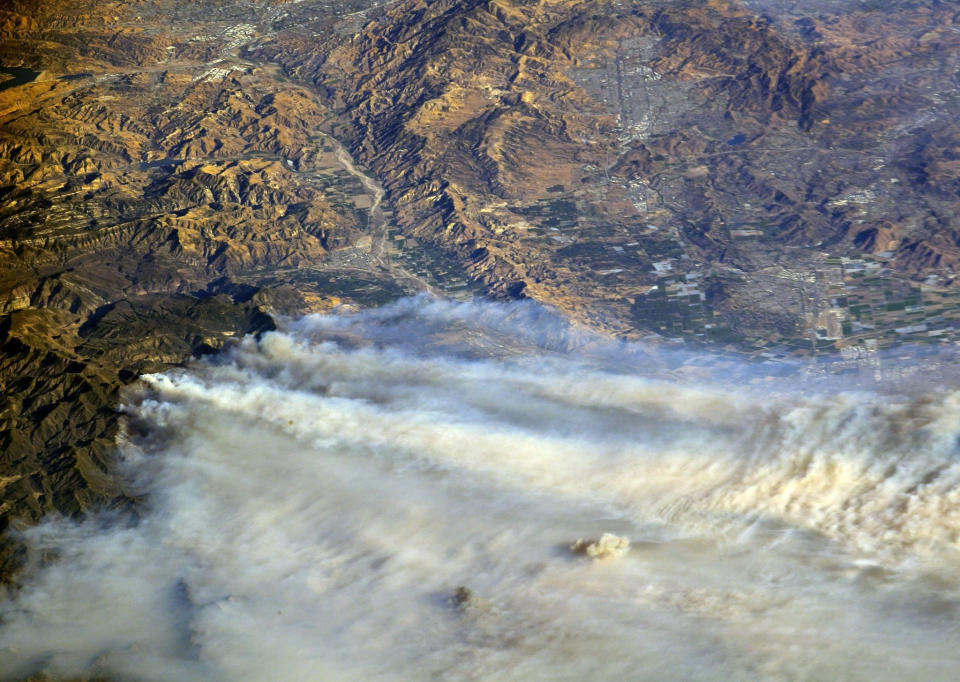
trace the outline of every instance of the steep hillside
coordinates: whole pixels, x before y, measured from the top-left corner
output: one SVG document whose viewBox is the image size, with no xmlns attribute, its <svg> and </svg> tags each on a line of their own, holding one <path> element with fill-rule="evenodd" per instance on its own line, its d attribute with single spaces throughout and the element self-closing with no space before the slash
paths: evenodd
<svg viewBox="0 0 960 682">
<path fill-rule="evenodd" d="M 51 511 L 73 516 L 92 504 L 124 505 L 124 494 L 110 467 L 122 387 L 144 372 L 160 370 L 222 347 L 233 337 L 272 328 L 273 312 L 301 313 L 349 300 L 370 303 L 417 289 L 416 282 L 398 285 L 386 267 L 375 264 L 376 227 L 371 212 L 379 190 L 351 164 L 341 146 L 322 131 L 329 112 L 312 89 L 286 81 L 275 66 L 237 57 L 239 48 L 270 29 L 279 12 L 273 6 L 254 3 L 47 3 L 8 3 L 0 15 L 0 66 L 8 79 L 0 84 L 0 434 L 0 532 L 32 522 Z M 0 553 L 0 576 L 9 576 L 16 562 L 14 545 Z"/>
<path fill-rule="evenodd" d="M 628 339 L 687 340 L 772 359 L 840 351 L 860 357 L 899 342 L 960 341 L 960 122 L 960 14 L 952 4 L 925 0 L 890 2 L 527 0 L 336 0 L 332 2 L 263 0 L 91 2 L 11 0 L 0 9 L 0 486 L 0 533 L 49 513 L 78 514 L 93 504 L 129 505 L 110 464 L 122 389 L 143 372 L 161 370 L 273 326 L 273 316 L 350 305 L 375 305 L 411 292 L 537 299 L 594 328 Z M 16 548 L 9 543 L 0 557 L 5 580 L 16 563 Z"/>
<path fill-rule="evenodd" d="M 866 8 L 840 3 L 792 13 L 767 2 L 768 14 L 736 2 L 458 2 L 410 0 L 393 4 L 341 47 L 307 47 L 295 31 L 258 46 L 296 77 L 314 81 L 336 102 L 353 149 L 384 181 L 405 231 L 446 251 L 494 295 L 534 297 L 611 331 L 629 335 L 651 327 L 645 293 L 659 284 L 663 267 L 708 280 L 706 309 L 695 311 L 701 336 L 757 338 L 760 343 L 807 335 L 825 306 L 823 286 L 814 291 L 815 312 L 794 284 L 797 276 L 776 277 L 777 268 L 807 273 L 830 256 L 880 255 L 902 273 L 952 282 L 960 253 L 951 151 L 960 133 L 953 113 L 957 79 L 957 12 L 943 4 L 908 2 Z M 680 322 L 678 332 L 692 333 L 694 325 Z M 756 297 L 757 287 L 773 295 Z"/>
</svg>

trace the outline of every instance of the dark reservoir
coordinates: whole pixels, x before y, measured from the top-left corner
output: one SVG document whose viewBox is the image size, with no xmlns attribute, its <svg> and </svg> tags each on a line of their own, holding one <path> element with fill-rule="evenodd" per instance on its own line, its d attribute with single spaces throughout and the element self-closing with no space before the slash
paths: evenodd
<svg viewBox="0 0 960 682">
<path fill-rule="evenodd" d="M 0 83 L 0 91 L 26 84 L 35 80 L 40 72 L 23 67 L 14 67 L 0 66 L 0 72 L 13 77 Z"/>
</svg>

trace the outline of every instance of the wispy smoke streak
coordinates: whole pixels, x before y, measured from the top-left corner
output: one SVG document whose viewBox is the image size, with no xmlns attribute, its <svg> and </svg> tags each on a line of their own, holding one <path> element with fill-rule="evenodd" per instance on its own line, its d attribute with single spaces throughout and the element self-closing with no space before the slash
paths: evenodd
<svg viewBox="0 0 960 682">
<path fill-rule="evenodd" d="M 763 381 L 763 370 L 716 355 L 712 359 L 606 343 L 531 305 L 456 305 L 416 299 L 365 314 L 306 318 L 185 371 L 147 377 L 126 408 L 130 425 L 119 447 L 131 489 L 147 499 L 140 521 L 50 522 L 26 534 L 36 556 L 57 552 L 57 559 L 31 569 L 19 594 L 0 611 L 0 676 L 100 674 L 125 679 L 505 679 L 823 677 L 862 679 L 947 676 L 959 661 L 945 634 L 956 633 L 960 393 L 944 390 L 901 396 L 857 389 L 803 398 L 788 380 Z M 569 552 L 571 541 L 609 531 L 632 539 L 629 553 L 599 566 Z M 467 608 L 449 606 L 458 585 L 479 596 Z"/>
</svg>

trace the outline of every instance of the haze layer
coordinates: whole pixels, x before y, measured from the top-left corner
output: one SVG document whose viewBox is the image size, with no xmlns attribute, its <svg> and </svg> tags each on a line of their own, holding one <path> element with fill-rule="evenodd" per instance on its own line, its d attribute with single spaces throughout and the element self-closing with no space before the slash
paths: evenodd
<svg viewBox="0 0 960 682">
<path fill-rule="evenodd" d="M 532 305 L 458 305 L 414 299 L 358 315 L 307 317 L 185 370 L 149 377 L 129 399 L 121 450 L 130 493 L 146 499 L 139 520 L 97 517 L 83 524 L 49 522 L 28 532 L 27 541 L 37 558 L 18 597 L 2 607 L 0 676 L 97 674 L 126 679 L 678 679 L 757 678 L 948 679 L 956 669 L 957 601 L 957 394 L 948 392 L 893 395 L 860 389 L 815 399 L 790 388 L 797 377 L 764 381 L 755 366 L 681 374 L 663 369 L 677 360 L 636 347 L 611 345 L 579 333 Z M 607 532 L 631 538 L 632 546 L 622 557 L 601 562 L 569 552 L 570 543 Z"/>
</svg>

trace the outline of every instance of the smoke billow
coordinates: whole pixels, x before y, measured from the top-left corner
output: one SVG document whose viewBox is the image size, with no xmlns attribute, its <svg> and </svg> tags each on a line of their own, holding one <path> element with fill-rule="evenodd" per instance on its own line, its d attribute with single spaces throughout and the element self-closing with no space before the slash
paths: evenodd
<svg viewBox="0 0 960 682">
<path fill-rule="evenodd" d="M 130 680 L 399 679 L 742 679 L 747 678 L 950 679 L 957 667 L 960 513 L 960 392 L 944 389 L 899 394 L 823 380 L 812 398 L 798 392 L 799 374 L 771 379 L 761 366 L 604 342 L 531 305 L 445 304 L 416 299 L 361 314 L 307 317 L 185 370 L 147 377 L 126 404 L 127 426 L 118 448 L 129 491 L 146 500 L 138 520 L 96 517 L 81 523 L 53 520 L 25 534 L 36 561 L 15 597 L 0 607 L 0 677 L 98 675 Z M 595 562 L 569 550 L 579 537 L 617 539 L 616 559 Z"/>
</svg>

